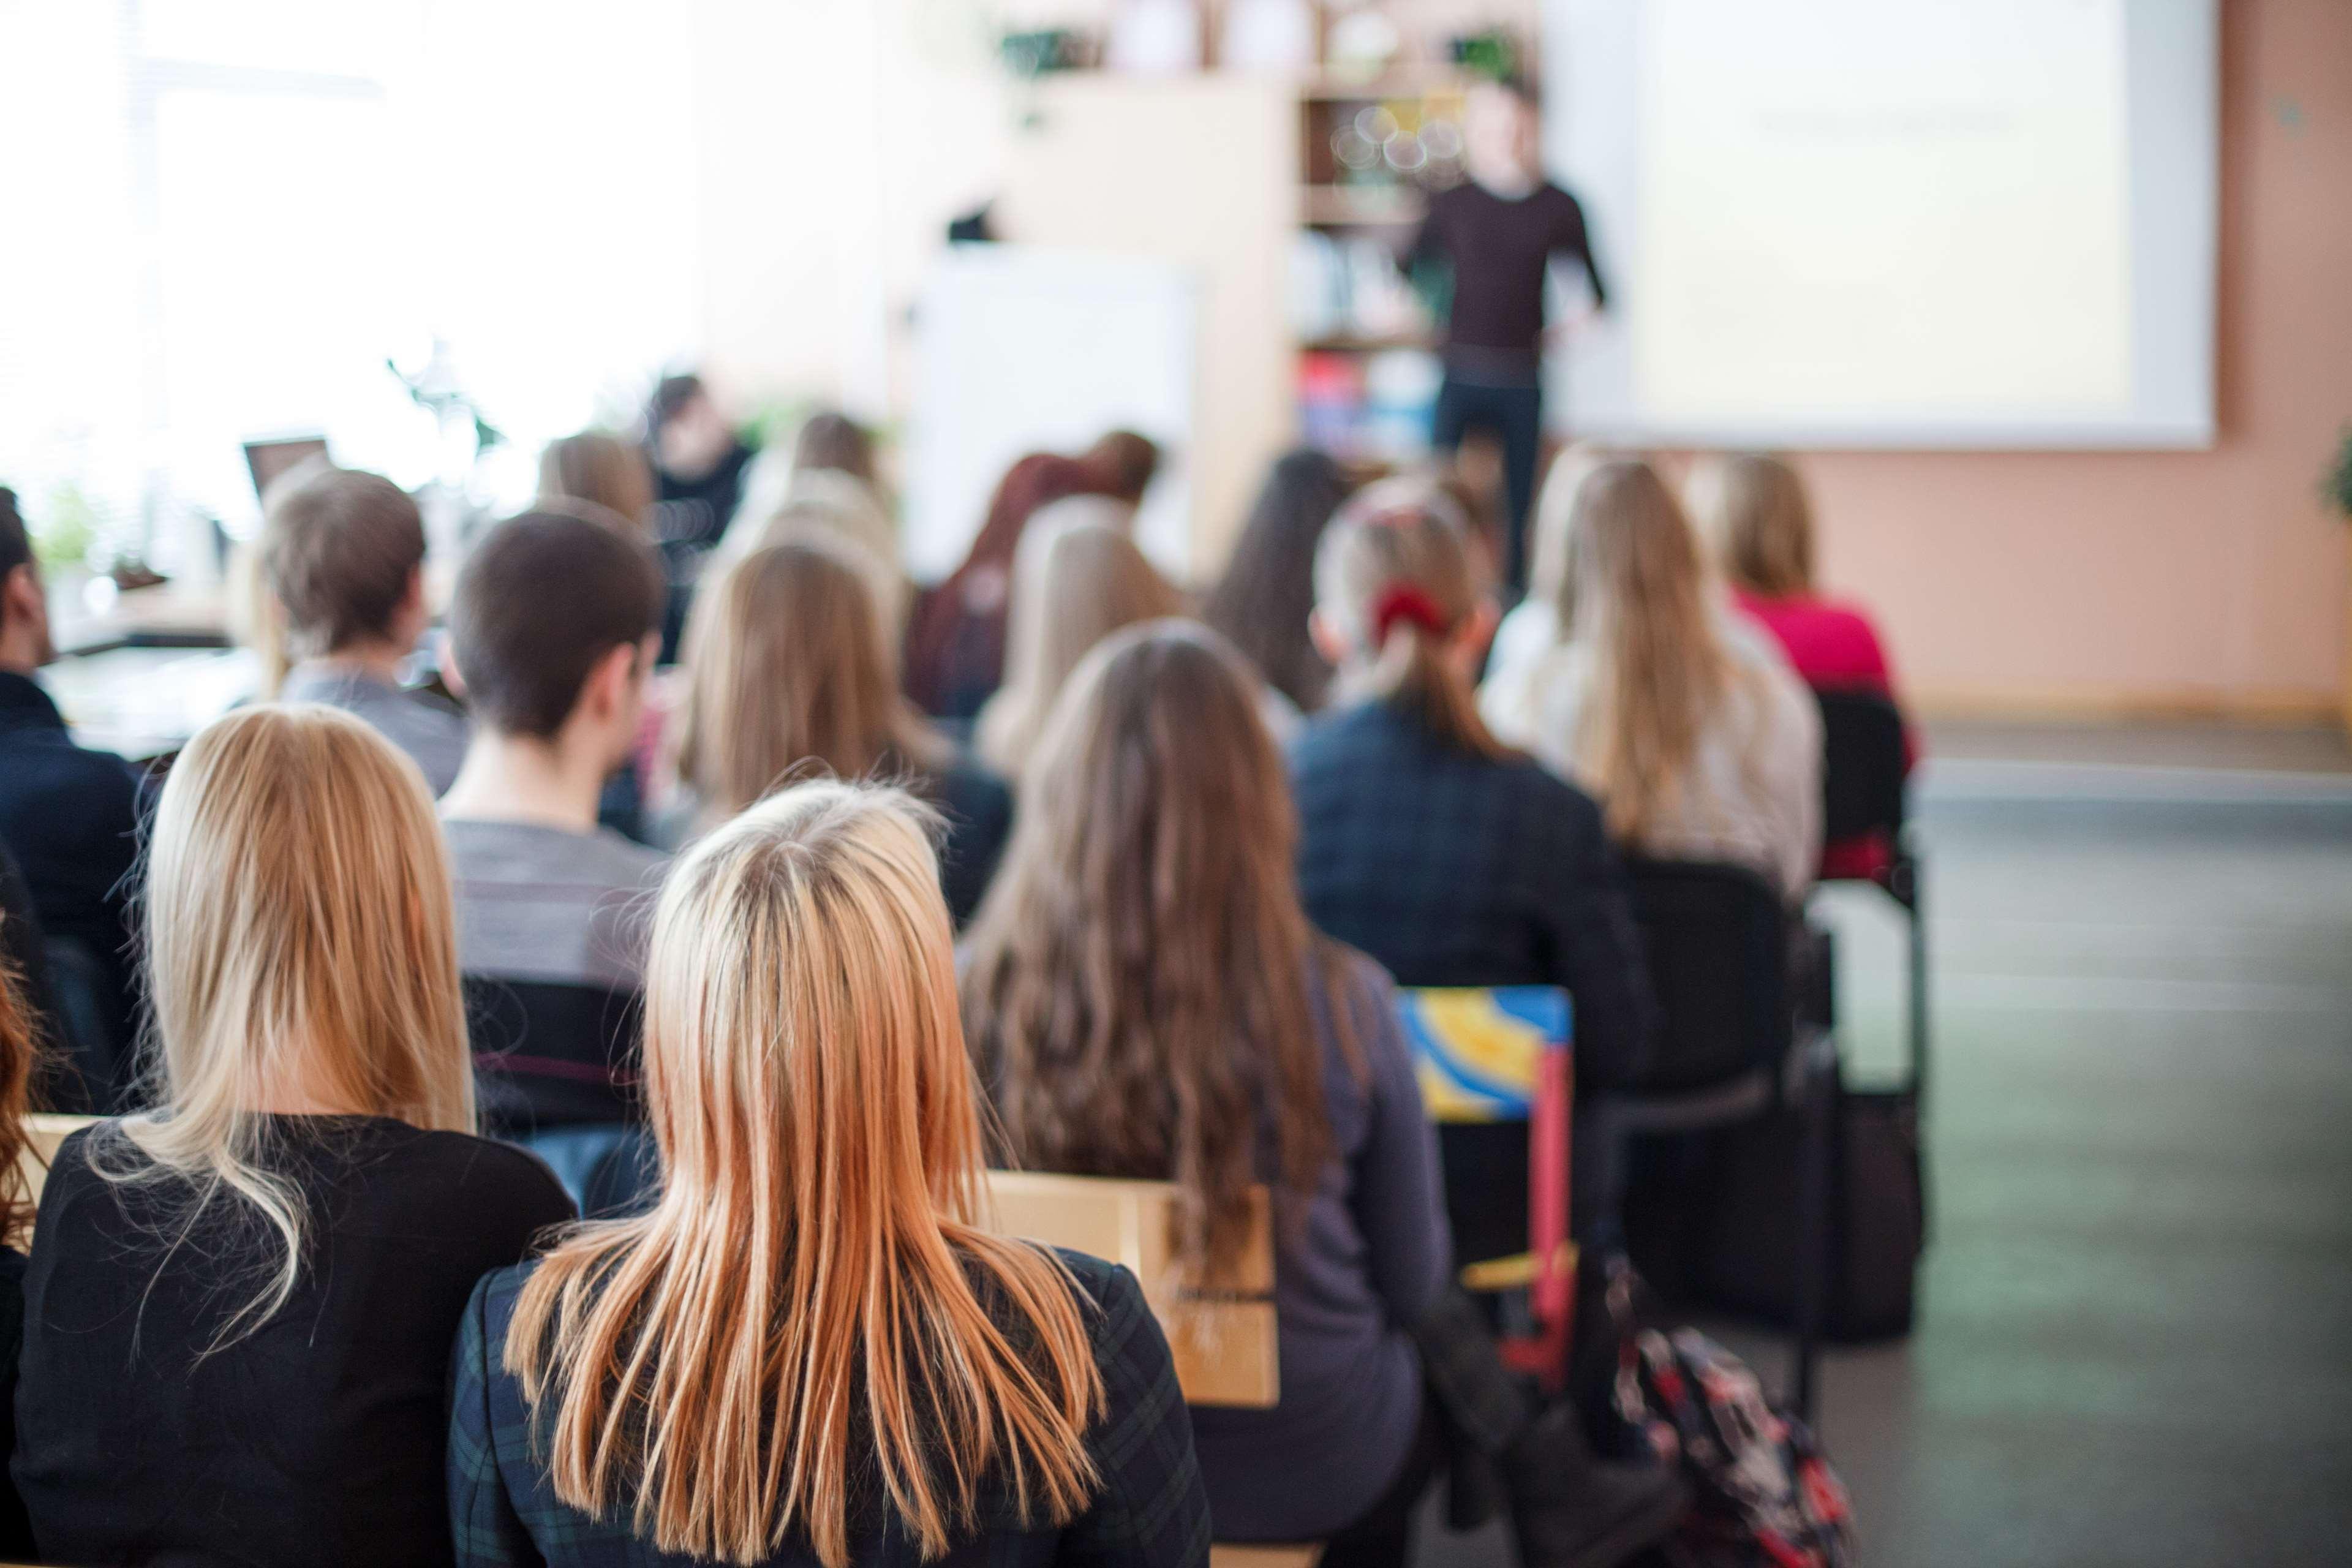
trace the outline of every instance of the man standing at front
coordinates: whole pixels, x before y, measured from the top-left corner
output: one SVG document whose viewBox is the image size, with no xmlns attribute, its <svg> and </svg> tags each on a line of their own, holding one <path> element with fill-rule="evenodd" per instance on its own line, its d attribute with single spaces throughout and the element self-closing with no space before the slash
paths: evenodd
<svg viewBox="0 0 2352 1568">
<path fill-rule="evenodd" d="M 1450 264 L 1454 282 L 1444 347 L 1444 377 L 1433 416 L 1433 446 L 1452 452 L 1468 429 L 1486 429 L 1502 442 L 1508 507 L 1505 572 L 1514 594 L 1526 587 L 1526 528 L 1534 496 L 1542 430 L 1541 363 L 1546 338 L 1544 291 L 1549 264 L 1556 256 L 1585 268 L 1594 310 L 1605 306 L 1606 295 L 1577 199 L 1542 176 L 1538 148 L 1539 120 L 1531 90 L 1524 82 L 1482 83 L 1469 94 L 1465 128 L 1466 181 L 1436 195 L 1402 262 L 1408 268 L 1423 260 Z"/>
</svg>

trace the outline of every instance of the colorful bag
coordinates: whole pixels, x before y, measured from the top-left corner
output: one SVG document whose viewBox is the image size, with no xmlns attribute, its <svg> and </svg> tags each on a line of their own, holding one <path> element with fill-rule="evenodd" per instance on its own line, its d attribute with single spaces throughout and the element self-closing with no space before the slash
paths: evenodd
<svg viewBox="0 0 2352 1568">
<path fill-rule="evenodd" d="M 1638 1322 L 1633 1297 L 1638 1277 L 1622 1265 L 1609 1282 L 1608 1310 L 1619 1331 L 1619 1362 L 1613 1396 L 1617 1413 L 1661 1460 L 1681 1465 L 1698 1499 L 1687 1522 L 1661 1552 L 1676 1568 L 1849 1568 L 1854 1560 L 1851 1513 L 1845 1490 L 1803 1423 L 1772 1406 L 1754 1373 L 1730 1352 L 1694 1329 L 1662 1330 Z"/>
</svg>

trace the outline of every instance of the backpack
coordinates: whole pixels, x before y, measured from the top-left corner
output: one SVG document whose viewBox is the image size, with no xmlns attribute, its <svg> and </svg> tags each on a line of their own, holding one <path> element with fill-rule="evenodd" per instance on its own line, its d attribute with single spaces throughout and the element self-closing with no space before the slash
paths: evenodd
<svg viewBox="0 0 2352 1568">
<path fill-rule="evenodd" d="M 1850 1568 L 1855 1558 L 1851 1512 L 1844 1488 L 1803 1423 L 1772 1406 L 1754 1373 L 1729 1352 L 1693 1328 L 1665 1330 L 1639 1322 L 1633 1298 L 1637 1276 L 1621 1264 L 1612 1274 L 1607 1293 L 1609 1314 L 1620 1332 L 1613 1400 L 1616 1413 L 1659 1459 L 1681 1466 L 1698 1499 L 1686 1522 L 1660 1552 L 1675 1568 Z"/>
</svg>

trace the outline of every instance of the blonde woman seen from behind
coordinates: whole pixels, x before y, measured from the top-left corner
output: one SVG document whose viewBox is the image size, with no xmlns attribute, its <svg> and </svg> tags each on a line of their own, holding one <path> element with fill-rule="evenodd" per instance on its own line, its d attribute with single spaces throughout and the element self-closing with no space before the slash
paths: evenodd
<svg viewBox="0 0 2352 1568">
<path fill-rule="evenodd" d="M 1086 654 L 1109 634 L 1137 623 L 1181 614 L 1184 599 L 1150 563 L 1125 527 L 1087 520 L 1055 527 L 1047 508 L 1025 535 L 1016 553 L 1009 620 L 1006 681 L 981 710 L 975 745 L 982 759 L 1004 777 L 1018 778 L 1066 680 Z M 1094 498 L 1080 498 L 1058 507 L 1092 505 Z"/>
<path fill-rule="evenodd" d="M 655 488 L 652 470 L 642 447 L 607 431 L 591 429 L 552 441 L 542 450 L 539 472 L 539 494 L 541 501 L 583 501 L 595 504 L 625 522 L 640 539 L 651 541 Z"/>
<path fill-rule="evenodd" d="M 570 1217 L 572 1205 L 545 1167 L 523 1152 L 477 1139 L 446 865 L 429 797 L 415 767 L 359 719 L 322 707 L 263 705 L 222 718 L 190 742 L 165 782 L 146 858 L 147 951 L 156 1110 L 71 1136 L 52 1164 L 32 1255 L 14 1471 L 44 1557 L 56 1562 L 230 1561 L 258 1564 L 449 1563 L 451 1542 L 433 1506 L 443 1492 L 442 1405 L 451 1340 L 474 1280 L 526 1255 L 537 1232 Z"/>
<path fill-rule="evenodd" d="M 1601 801 L 1612 837 L 1636 852 L 1657 858 L 1728 861 L 1754 868 L 1793 901 L 1810 886 L 1820 854 L 1822 736 L 1819 710 L 1776 647 L 1757 629 L 1733 616 L 1703 563 L 1696 537 L 1675 498 L 1646 463 L 1618 459 L 1600 466 L 1577 487 L 1567 518 L 1553 642 L 1490 669 L 1480 705 L 1496 731 L 1528 749 Z"/>
<path fill-rule="evenodd" d="M 461 1563 L 648 1564 L 690 1557 L 735 1564 L 846 1564 L 920 1557 L 1042 1564 L 1076 1558 L 1121 1568 L 1203 1568 L 1209 1521 L 1170 1352 L 1133 1278 L 1111 1264 L 994 1237 L 981 1226 L 982 1133 L 957 1013 L 951 931 L 928 838 L 930 813 L 900 791 L 816 781 L 765 799 L 697 843 L 667 882 L 655 921 L 644 1051 L 646 1100 L 663 1184 L 648 1214 L 581 1227 L 545 1258 L 485 1279 L 466 1312 L 453 1382 L 450 1501 Z"/>
<path fill-rule="evenodd" d="M 903 783 L 939 809 L 948 825 L 941 863 L 950 908 L 960 921 L 977 905 L 1012 827 L 1013 802 L 1003 783 L 961 758 L 904 697 L 877 627 L 877 611 L 857 558 L 825 542 L 798 538 L 754 552 L 702 587 L 687 630 L 687 693 L 677 726 L 678 801 L 659 833 L 672 847 L 682 845 L 793 780 L 822 773 L 844 779 L 883 778 Z"/>
</svg>

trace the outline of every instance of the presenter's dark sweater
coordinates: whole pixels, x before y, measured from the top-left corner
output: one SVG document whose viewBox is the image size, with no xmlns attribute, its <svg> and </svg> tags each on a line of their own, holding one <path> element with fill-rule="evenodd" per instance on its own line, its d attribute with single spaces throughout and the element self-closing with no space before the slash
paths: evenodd
<svg viewBox="0 0 2352 1568">
<path fill-rule="evenodd" d="M 443 1472 L 450 1345 L 476 1280 L 527 1256 L 539 1231 L 572 1217 L 571 1201 L 537 1159 L 502 1144 L 371 1117 L 274 1117 L 271 1168 L 299 1190 L 310 1221 L 305 1267 L 290 1300 L 255 1331 L 211 1350 L 229 1314 L 265 1282 L 268 1258 L 251 1210 L 215 1199 L 181 1238 L 184 1186 L 118 1187 L 89 1170 L 87 1131 L 66 1140 L 46 1184 L 26 1279 L 13 1473 L 44 1562 L 170 1564 L 448 1564 L 452 1560 Z"/>
<path fill-rule="evenodd" d="M 1596 306 L 1606 304 L 1606 288 L 1591 253 L 1582 210 L 1574 196 L 1547 182 L 1517 200 L 1499 195 L 1476 184 L 1467 182 L 1436 195 L 1406 257 L 1407 261 L 1439 260 L 1450 263 L 1454 273 L 1453 300 L 1446 334 L 1445 361 L 1448 374 L 1496 384 L 1535 384 L 1540 362 L 1546 270 L 1555 256 L 1585 268 Z"/>
</svg>

